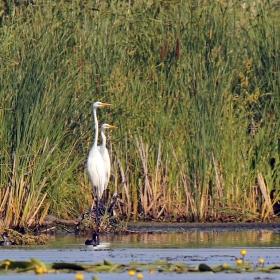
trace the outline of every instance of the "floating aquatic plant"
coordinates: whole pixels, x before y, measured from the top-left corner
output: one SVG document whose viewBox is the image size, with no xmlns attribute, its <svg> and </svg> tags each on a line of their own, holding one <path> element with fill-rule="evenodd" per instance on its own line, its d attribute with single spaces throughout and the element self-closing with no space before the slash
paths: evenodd
<svg viewBox="0 0 280 280">
<path fill-rule="evenodd" d="M 259 260 L 259 265 L 260 263 L 263 267 L 265 261 L 264 260 L 263 258 L 259 258 L 258 262 Z"/>
<path fill-rule="evenodd" d="M 83 280 L 84 279 L 84 275 L 82 274 L 76 274 L 75 277 L 76 280 Z"/>
<path fill-rule="evenodd" d="M 237 259 L 236 262 L 238 265 L 242 264 L 243 263 L 242 259 Z"/>
<path fill-rule="evenodd" d="M 134 277 L 136 273 L 135 270 L 129 270 L 128 272 L 129 276 L 133 277 L 133 275 Z"/>
<path fill-rule="evenodd" d="M 240 254 L 242 255 L 242 259 L 244 263 L 244 258 L 247 253 L 247 251 L 243 249 L 243 250 L 240 251 Z"/>
<path fill-rule="evenodd" d="M 126 272 L 132 278 L 136 276 L 139 279 L 145 278 L 143 272 L 147 271 L 153 274 L 157 272 L 173 273 L 204 272 L 212 273 L 225 272 L 252 272 L 256 271 L 263 272 L 269 272 L 280 273 L 280 266 L 276 265 L 268 267 L 264 267 L 264 260 L 260 257 L 259 262 L 262 266 L 254 266 L 249 262 L 241 262 L 236 265 L 224 264 L 217 266 L 209 266 L 205 263 L 201 263 L 196 267 L 189 266 L 185 263 L 172 263 L 162 260 L 158 260 L 150 263 L 134 262 L 124 264 L 114 263 L 106 259 L 101 262 L 89 264 L 63 263 L 65 262 L 58 263 L 46 264 L 35 258 L 31 258 L 30 260 L 26 261 L 3 260 L 0 264 L 0 270 L 4 273 L 9 271 L 24 272 L 33 272 L 37 274 L 54 273 L 59 271 L 70 272 L 77 271 L 105 273 Z M 75 277 L 78 280 L 83 279 L 84 274 L 77 273 Z"/>
</svg>

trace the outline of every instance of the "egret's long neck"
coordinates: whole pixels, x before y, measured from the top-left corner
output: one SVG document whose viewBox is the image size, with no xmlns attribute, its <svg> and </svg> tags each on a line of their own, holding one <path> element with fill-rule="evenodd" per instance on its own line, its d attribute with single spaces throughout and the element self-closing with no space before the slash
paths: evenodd
<svg viewBox="0 0 280 280">
<path fill-rule="evenodd" d="M 94 143 L 94 147 L 97 147 L 98 137 L 98 126 L 97 111 L 96 113 L 97 108 L 95 106 L 93 109 L 94 120 L 95 128 L 95 134 Z"/>
<path fill-rule="evenodd" d="M 101 147 L 104 148 L 106 147 L 106 137 L 104 131 L 106 130 L 101 128 L 101 132 L 102 142 Z"/>
</svg>

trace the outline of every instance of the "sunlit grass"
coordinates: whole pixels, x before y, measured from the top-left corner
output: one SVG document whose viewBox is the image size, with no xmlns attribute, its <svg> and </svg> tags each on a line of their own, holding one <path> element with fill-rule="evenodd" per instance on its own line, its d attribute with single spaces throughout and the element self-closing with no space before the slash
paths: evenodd
<svg viewBox="0 0 280 280">
<path fill-rule="evenodd" d="M 279 183 L 278 135 L 279 127 L 279 45 L 280 31 L 278 14 L 279 8 L 274 1 L 263 1 L 243 8 L 237 0 L 230 5 L 225 1 L 194 1 L 150 1 L 136 1 L 131 5 L 124 1 L 89 2 L 81 6 L 79 2 L 53 4 L 38 0 L 37 5 L 19 6 L 9 14 L 2 15 L 0 62 L 1 67 L 0 116 L 1 174 L 0 211 L 7 226 L 29 227 L 43 220 L 46 214 L 67 218 L 77 216 L 91 205 L 90 185 L 85 170 L 85 161 L 93 140 L 92 103 L 98 100 L 113 103 L 112 108 L 98 113 L 99 121 L 118 125 L 118 130 L 111 134 L 108 141 L 112 155 L 112 173 L 110 188 L 112 192 L 119 191 L 121 199 L 128 204 L 123 210 L 128 218 L 173 219 L 193 221 L 216 220 L 229 216 L 231 220 L 246 221 L 269 218 L 270 210 L 256 184 L 257 174 L 263 174 L 267 193 Z M 274 157 L 276 162 L 272 171 L 269 162 Z"/>
</svg>

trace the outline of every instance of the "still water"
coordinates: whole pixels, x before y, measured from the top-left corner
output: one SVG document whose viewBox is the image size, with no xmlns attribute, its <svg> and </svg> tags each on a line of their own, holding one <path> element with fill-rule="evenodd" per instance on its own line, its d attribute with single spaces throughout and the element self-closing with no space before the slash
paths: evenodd
<svg viewBox="0 0 280 280">
<path fill-rule="evenodd" d="M 278 229 L 258 230 L 242 230 L 238 229 L 232 230 L 194 230 L 196 229 L 177 233 L 155 233 L 151 234 L 147 233 L 127 235 L 115 235 L 109 234 L 100 236 L 100 241 L 103 246 L 98 250 L 94 250 L 84 245 L 84 241 L 89 237 L 76 237 L 72 234 L 50 236 L 49 241 L 47 245 L 39 246 L 5 247 L 0 249 L 0 260 L 6 259 L 19 260 L 27 260 L 30 258 L 37 258 L 46 263 L 61 262 L 90 263 L 98 262 L 107 259 L 115 263 L 122 263 L 126 264 L 132 261 L 140 261 L 146 263 L 161 259 L 167 260 L 170 262 L 185 262 L 189 265 L 194 267 L 201 263 L 205 263 L 211 266 L 226 263 L 233 265 L 240 256 L 240 248 L 247 250 L 246 260 L 257 266 L 260 257 L 265 259 L 266 266 L 280 264 L 280 233 Z M 280 279 L 280 274 L 272 273 L 245 273 L 241 274 L 233 273 L 222 273 L 212 274 L 198 273 L 180 274 L 172 273 L 168 274 L 158 273 L 151 275 L 147 272 L 144 272 L 144 279 L 186 279 L 187 277 L 191 279 L 222 279 L 227 276 L 227 280 L 240 279 Z M 131 279 L 127 273 L 84 273 L 85 280 L 91 279 L 93 275 L 98 276 L 100 280 L 114 279 L 119 280 Z M 75 279 L 75 273 L 60 273 L 58 274 L 49 274 L 40 276 L 41 280 L 60 279 Z M 0 275 L 0 280 L 9 279 L 38 279 L 38 276 L 33 274 L 12 274 Z"/>
<path fill-rule="evenodd" d="M 100 236 L 100 241 L 106 243 L 110 243 L 110 248 L 170 248 L 168 249 L 177 248 L 214 248 L 221 247 L 219 248 L 236 247 L 280 247 L 280 231 L 276 230 L 236 230 L 232 231 L 210 230 L 207 231 L 197 230 L 178 233 L 155 233 L 151 234 L 147 233 L 126 235 L 113 235 L 109 234 Z M 85 237 L 76 237 L 72 235 L 66 236 L 57 236 L 51 237 L 48 247 L 66 248 L 69 244 L 75 245 L 84 243 Z"/>
</svg>

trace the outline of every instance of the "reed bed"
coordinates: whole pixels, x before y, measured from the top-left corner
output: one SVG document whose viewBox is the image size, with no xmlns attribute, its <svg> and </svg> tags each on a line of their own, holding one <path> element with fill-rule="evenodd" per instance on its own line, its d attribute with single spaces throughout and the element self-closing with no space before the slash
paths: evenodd
<svg viewBox="0 0 280 280">
<path fill-rule="evenodd" d="M 5 226 L 27 228 L 39 224 L 47 214 L 65 218 L 76 217 L 91 205 L 91 188 L 85 169 L 86 158 L 93 141 L 92 102 L 99 100 L 114 104 L 110 109 L 97 111 L 100 123 L 106 122 L 119 127 L 109 135 L 108 144 L 112 159 L 111 193 L 118 191 L 125 206 L 118 210 L 127 219 L 142 219 L 200 221 L 241 221 L 266 220 L 271 217 L 272 209 L 269 193 L 275 188 L 277 197 L 271 203 L 277 203 L 279 179 L 279 88 L 280 84 L 279 63 L 279 40 L 280 36 L 279 1 L 247 1 L 241 5 L 240 1 L 78 1 L 21 1 L 17 5 L 2 1 L 1 25 L 0 32 L 2 47 L 0 51 L 1 80 L 0 102 L 1 133 L 0 216 Z"/>
</svg>

